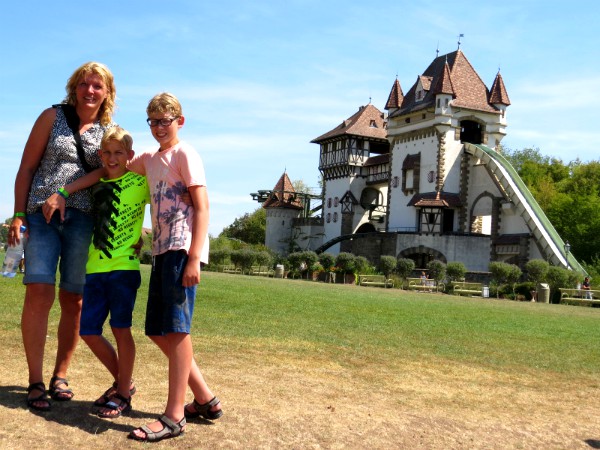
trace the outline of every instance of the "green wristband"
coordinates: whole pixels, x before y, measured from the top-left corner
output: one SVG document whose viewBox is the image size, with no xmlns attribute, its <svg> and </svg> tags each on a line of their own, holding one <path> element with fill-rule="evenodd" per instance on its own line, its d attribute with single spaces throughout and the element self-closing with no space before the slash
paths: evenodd
<svg viewBox="0 0 600 450">
<path fill-rule="evenodd" d="M 26 217 L 26 213 L 22 212 L 15 212 L 13 217 Z"/>
<path fill-rule="evenodd" d="M 61 187 L 57 189 L 57 193 L 65 199 L 66 199 L 69 197 L 69 193 L 68 192 L 64 187 Z"/>
</svg>

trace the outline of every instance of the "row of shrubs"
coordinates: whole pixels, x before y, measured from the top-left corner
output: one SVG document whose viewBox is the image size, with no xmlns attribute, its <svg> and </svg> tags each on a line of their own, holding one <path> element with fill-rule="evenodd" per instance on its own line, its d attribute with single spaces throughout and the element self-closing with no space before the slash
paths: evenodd
<svg viewBox="0 0 600 450">
<path fill-rule="evenodd" d="M 220 248 L 210 252 L 210 263 L 205 269 L 217 271 L 219 266 L 231 264 L 241 269 L 242 273 L 248 273 L 252 266 L 260 266 L 274 269 L 277 265 L 283 265 L 289 278 L 301 278 L 312 279 L 313 273 L 332 272 L 347 274 L 381 274 L 394 279 L 396 287 L 404 287 L 406 279 L 414 275 L 415 262 L 408 258 L 398 258 L 388 255 L 381 256 L 379 264 L 375 267 L 364 257 L 345 252 L 334 255 L 327 253 L 317 254 L 311 250 L 291 253 L 285 258 L 273 254 L 265 250 L 256 250 L 249 248 L 234 249 Z M 519 294 L 529 299 L 539 283 L 548 283 L 552 297 L 560 295 L 558 289 L 562 287 L 574 287 L 583 279 L 583 274 L 552 265 L 543 260 L 537 259 L 526 263 L 524 273 L 518 266 L 502 262 L 492 262 L 489 266 L 490 296 L 514 298 Z M 432 260 L 427 265 L 426 269 L 429 278 L 444 283 L 449 287 L 451 281 L 464 281 L 467 274 L 467 269 L 462 262 L 451 262 L 447 263 L 437 260 Z"/>
</svg>

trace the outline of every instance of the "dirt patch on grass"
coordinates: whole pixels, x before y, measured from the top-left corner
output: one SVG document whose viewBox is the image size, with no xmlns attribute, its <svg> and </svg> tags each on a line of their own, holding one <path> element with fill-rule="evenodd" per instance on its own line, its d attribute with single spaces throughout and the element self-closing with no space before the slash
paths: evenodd
<svg viewBox="0 0 600 450">
<path fill-rule="evenodd" d="M 195 421 L 190 423 L 184 436 L 157 444 L 153 448 L 300 448 L 374 448 L 479 449 L 600 448 L 600 418 L 597 405 L 598 384 L 592 379 L 567 380 L 556 374 L 544 380 L 534 375 L 505 373 L 436 360 L 371 362 L 364 364 L 342 358 L 333 362 L 316 357 L 304 358 L 277 351 L 267 354 L 250 350 L 227 357 L 219 352 L 200 355 L 205 375 L 222 402 L 225 415 L 215 422 Z M 5 363 L 0 369 L 2 384 L 0 391 L 0 447 L 22 449 L 140 448 L 141 444 L 125 438 L 131 429 L 154 419 L 164 408 L 166 392 L 166 370 L 156 349 L 149 346 L 140 349 L 136 377 L 138 391 L 133 400 L 134 412 L 129 416 L 111 422 L 91 415 L 91 402 L 112 382 L 82 344 L 69 375 L 76 397 L 72 402 L 54 403 L 52 412 L 34 415 L 25 408 L 25 366 L 23 356 L 2 348 L 0 355 Z M 52 355 L 51 342 L 47 354 Z"/>
</svg>

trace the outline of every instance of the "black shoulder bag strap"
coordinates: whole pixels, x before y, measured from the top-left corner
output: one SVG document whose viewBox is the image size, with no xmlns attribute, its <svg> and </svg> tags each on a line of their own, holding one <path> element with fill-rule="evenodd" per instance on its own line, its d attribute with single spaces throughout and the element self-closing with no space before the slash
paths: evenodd
<svg viewBox="0 0 600 450">
<path fill-rule="evenodd" d="M 72 105 L 68 104 L 58 104 L 52 106 L 55 108 L 61 108 L 65 116 L 67 124 L 71 130 L 75 139 L 77 151 L 79 158 L 83 168 L 86 173 L 93 171 L 93 168 L 86 162 L 85 155 L 80 136 L 79 129 L 80 120 L 77 114 L 75 109 Z"/>
</svg>

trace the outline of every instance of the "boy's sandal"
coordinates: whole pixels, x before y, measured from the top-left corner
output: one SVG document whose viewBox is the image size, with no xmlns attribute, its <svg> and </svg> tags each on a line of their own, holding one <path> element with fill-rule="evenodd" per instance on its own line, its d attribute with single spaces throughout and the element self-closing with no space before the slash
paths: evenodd
<svg viewBox="0 0 600 450">
<path fill-rule="evenodd" d="M 112 396 L 116 395 L 118 388 L 118 383 L 115 381 L 112 386 L 105 391 L 101 397 L 94 402 L 94 406 L 101 407 L 105 405 L 110 401 Z M 137 386 L 133 385 L 129 392 L 130 396 L 133 396 L 136 392 L 136 387 Z M 133 383 L 133 380 L 130 381 Z"/>
<path fill-rule="evenodd" d="M 64 378 L 53 376 L 50 381 L 49 386 L 49 393 L 52 399 L 56 401 L 69 401 L 75 396 L 71 389 L 68 389 L 68 381 Z M 67 388 L 59 388 L 58 385 L 63 385 L 67 386 Z"/>
<path fill-rule="evenodd" d="M 106 404 L 101 407 L 109 411 L 98 411 L 97 415 L 102 418 L 106 418 L 111 419 L 121 417 L 121 416 L 130 412 L 132 408 L 131 403 L 131 397 L 127 398 L 123 397 L 119 393 L 115 393 L 111 399 Z M 116 403 L 113 399 L 118 399 L 121 403 Z M 116 411 L 116 413 L 111 413 L 111 411 Z"/>
<path fill-rule="evenodd" d="M 164 415 L 158 418 L 158 421 L 162 423 L 163 427 L 160 431 L 155 432 L 145 425 L 135 429 L 129 433 L 128 438 L 145 442 L 158 442 L 164 439 L 176 437 L 184 433 L 184 428 L 186 424 L 186 417 L 182 418 L 181 421 L 176 423 L 169 419 L 167 416 Z M 144 437 L 140 437 L 135 434 L 135 431 L 141 431 L 146 434 Z"/>
<path fill-rule="evenodd" d="M 27 389 L 28 394 L 34 391 L 38 391 L 42 393 L 39 396 L 31 398 L 27 397 L 27 406 L 31 409 L 44 412 L 50 410 L 51 406 L 46 390 L 46 388 L 43 382 L 37 382 L 29 385 Z M 45 405 L 41 406 L 34 404 L 37 403 L 45 403 Z"/>
<path fill-rule="evenodd" d="M 215 396 L 212 400 L 204 404 L 200 404 L 194 399 L 192 403 L 189 404 L 184 407 L 184 414 L 186 418 L 191 419 L 202 417 L 206 419 L 213 420 L 220 418 L 223 414 L 222 408 L 213 412 L 212 408 L 219 404 L 220 404 L 220 400 Z M 187 406 L 191 406 L 195 411 L 189 411 Z"/>
</svg>

